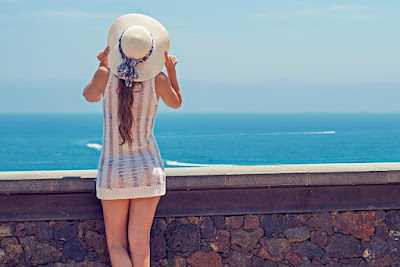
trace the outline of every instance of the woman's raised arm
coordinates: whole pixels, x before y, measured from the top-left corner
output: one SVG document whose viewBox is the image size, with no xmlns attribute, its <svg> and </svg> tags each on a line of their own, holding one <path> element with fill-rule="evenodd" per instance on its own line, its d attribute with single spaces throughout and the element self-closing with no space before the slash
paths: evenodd
<svg viewBox="0 0 400 267">
<path fill-rule="evenodd" d="M 168 75 L 168 76 L 161 72 L 156 77 L 155 84 L 156 82 L 156 91 L 158 96 L 162 98 L 163 102 L 168 106 L 172 108 L 179 108 L 182 103 L 182 96 L 179 85 L 176 72 L 175 66 L 178 62 L 175 56 L 169 55 L 165 51 L 165 65 Z"/>
<path fill-rule="evenodd" d="M 108 60 L 108 56 L 109 48 L 108 46 L 105 50 L 100 52 L 97 57 L 100 62 L 100 64 L 91 81 L 88 83 L 83 92 L 83 95 L 88 102 L 96 102 L 100 101 L 104 93 L 104 90 L 107 84 L 109 75 Z"/>
</svg>

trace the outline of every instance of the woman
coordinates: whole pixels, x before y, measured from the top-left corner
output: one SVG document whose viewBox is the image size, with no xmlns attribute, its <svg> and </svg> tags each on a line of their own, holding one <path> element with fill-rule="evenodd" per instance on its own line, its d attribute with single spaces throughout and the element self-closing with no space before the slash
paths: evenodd
<svg viewBox="0 0 400 267">
<path fill-rule="evenodd" d="M 103 137 L 102 150 L 98 165 L 98 174 L 96 180 L 96 195 L 102 203 L 108 249 L 112 266 L 132 266 L 137 267 L 150 266 L 150 230 L 153 222 L 155 211 L 161 196 L 166 193 L 166 180 L 163 162 L 153 133 L 155 117 L 158 109 L 158 101 L 160 97 L 166 105 L 173 108 L 179 108 L 183 102 L 177 78 L 175 66 L 179 61 L 173 56 L 168 54 L 170 44 L 169 35 L 163 26 L 153 18 L 139 14 L 128 14 L 118 18 L 111 27 L 108 35 L 107 48 L 98 54 L 100 64 L 94 76 L 82 93 L 88 102 L 99 102 L 103 96 Z M 168 76 L 160 71 L 165 66 Z"/>
</svg>

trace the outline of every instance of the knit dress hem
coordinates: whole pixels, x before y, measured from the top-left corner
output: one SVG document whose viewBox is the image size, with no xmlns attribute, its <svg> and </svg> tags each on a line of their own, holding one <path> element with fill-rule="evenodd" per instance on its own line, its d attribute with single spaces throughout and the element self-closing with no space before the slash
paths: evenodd
<svg viewBox="0 0 400 267">
<path fill-rule="evenodd" d="M 96 195 L 98 199 L 110 200 L 117 199 L 126 199 L 141 198 L 145 198 L 157 196 L 162 196 L 166 194 L 166 184 L 158 184 L 156 185 L 141 187 L 116 188 L 111 189 L 103 188 L 96 188 Z"/>
</svg>

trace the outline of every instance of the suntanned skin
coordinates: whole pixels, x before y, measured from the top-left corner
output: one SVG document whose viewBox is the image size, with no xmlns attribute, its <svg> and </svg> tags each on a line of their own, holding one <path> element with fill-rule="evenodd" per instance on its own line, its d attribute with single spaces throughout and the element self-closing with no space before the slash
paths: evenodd
<svg viewBox="0 0 400 267">
<path fill-rule="evenodd" d="M 182 103 L 182 96 L 179 85 L 175 66 L 178 62 L 175 56 L 169 55 L 165 50 L 164 54 L 165 58 L 165 65 L 168 75 L 162 72 L 161 72 L 156 76 L 155 83 L 157 99 L 161 98 L 164 103 L 168 106 L 176 109 L 180 107 Z M 104 91 L 108 81 L 109 73 L 108 60 L 109 46 L 104 51 L 100 52 L 97 56 L 100 62 L 100 64 L 91 81 L 87 85 L 84 90 L 83 95 L 88 102 L 97 102 L 101 100 L 104 95 Z"/>
<path fill-rule="evenodd" d="M 107 245 L 112 266 L 131 266 L 150 267 L 150 232 L 156 209 L 161 196 L 132 199 L 101 200 L 105 225 Z M 180 107 L 182 103 L 182 96 L 177 78 L 175 66 L 178 62 L 175 56 L 169 55 L 165 51 L 165 65 L 168 75 L 161 72 L 156 76 L 155 85 L 157 100 L 161 97 L 164 103 L 168 106 L 175 109 Z M 88 102 L 97 102 L 102 99 L 107 84 L 110 71 L 108 64 L 108 60 L 109 46 L 97 55 L 100 64 L 92 79 L 87 85 L 84 90 L 83 95 Z M 130 255 L 128 253 L 129 249 Z"/>
</svg>

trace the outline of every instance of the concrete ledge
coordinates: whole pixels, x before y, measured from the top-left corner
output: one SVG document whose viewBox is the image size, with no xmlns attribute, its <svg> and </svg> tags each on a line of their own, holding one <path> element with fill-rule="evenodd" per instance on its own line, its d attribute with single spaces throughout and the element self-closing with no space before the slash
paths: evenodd
<svg viewBox="0 0 400 267">
<path fill-rule="evenodd" d="M 278 213 L 345 210 L 400 209 L 400 163 L 357 163 L 355 164 L 318 164 L 204 167 L 196 168 L 167 168 L 167 194 L 161 199 L 155 216 L 226 215 L 253 213 Z M 95 218 L 102 218 L 101 204 L 95 193 L 97 170 L 0 172 L 0 221 Z"/>
<path fill-rule="evenodd" d="M 400 183 L 400 163 L 348 163 L 344 164 L 309 164 L 275 165 L 236 166 L 182 168 L 167 168 L 167 190 L 215 189 L 219 188 L 256 187 L 291 186 L 346 185 L 369 184 L 379 184 Z M 84 192 L 91 192 L 95 190 L 95 179 L 97 175 L 97 170 L 58 170 L 56 171 L 28 171 L 0 172 L 0 194 L 47 193 Z"/>
</svg>

